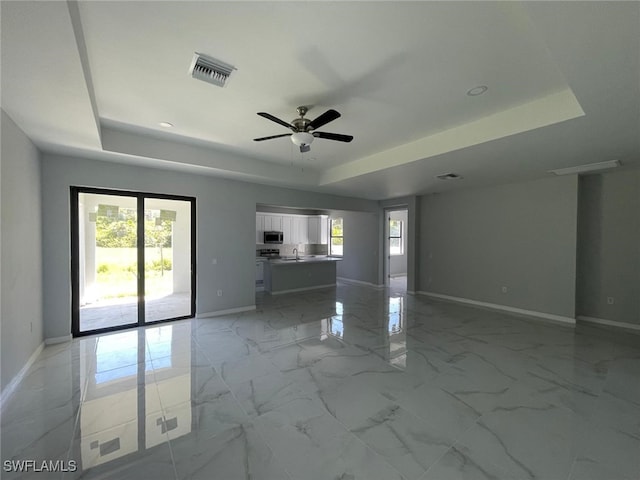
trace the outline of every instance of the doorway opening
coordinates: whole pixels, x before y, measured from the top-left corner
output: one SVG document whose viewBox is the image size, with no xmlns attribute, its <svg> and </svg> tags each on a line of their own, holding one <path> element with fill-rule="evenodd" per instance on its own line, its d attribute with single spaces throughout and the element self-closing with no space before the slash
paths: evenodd
<svg viewBox="0 0 640 480">
<path fill-rule="evenodd" d="M 71 187 L 72 289 L 72 334 L 76 336 L 107 332 L 159 322 L 194 317 L 195 310 L 195 198 L 158 194 Z"/>
<path fill-rule="evenodd" d="M 407 259 L 408 217 L 408 208 L 395 208 L 385 210 L 385 240 L 384 244 L 385 274 L 385 286 L 398 292 L 406 293 L 407 289 L 407 285 L 408 263 Z"/>
</svg>

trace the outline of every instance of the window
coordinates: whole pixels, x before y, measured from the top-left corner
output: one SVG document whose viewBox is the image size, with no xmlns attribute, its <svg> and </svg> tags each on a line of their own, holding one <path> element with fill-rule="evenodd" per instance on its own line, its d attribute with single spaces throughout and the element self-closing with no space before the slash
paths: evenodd
<svg viewBox="0 0 640 480">
<path fill-rule="evenodd" d="M 343 218 L 334 218 L 330 220 L 330 230 L 329 255 L 343 256 Z"/>
<path fill-rule="evenodd" d="M 390 255 L 404 255 L 403 227 L 403 222 L 399 220 L 389 220 L 389 251 Z"/>
</svg>

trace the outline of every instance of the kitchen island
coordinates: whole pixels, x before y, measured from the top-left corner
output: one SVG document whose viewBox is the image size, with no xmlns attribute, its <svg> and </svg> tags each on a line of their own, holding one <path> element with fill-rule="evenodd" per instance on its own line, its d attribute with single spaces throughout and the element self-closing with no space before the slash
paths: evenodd
<svg viewBox="0 0 640 480">
<path fill-rule="evenodd" d="M 306 256 L 298 258 L 273 258 L 264 263 L 264 290 L 272 295 L 336 286 L 336 264 L 342 258 L 327 256 Z"/>
</svg>

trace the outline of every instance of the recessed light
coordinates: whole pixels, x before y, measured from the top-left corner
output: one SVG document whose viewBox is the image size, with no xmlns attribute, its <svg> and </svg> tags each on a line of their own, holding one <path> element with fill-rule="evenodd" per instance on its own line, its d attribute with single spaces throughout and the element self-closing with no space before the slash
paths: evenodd
<svg viewBox="0 0 640 480">
<path fill-rule="evenodd" d="M 481 95 L 487 91 L 488 87 L 484 85 L 480 85 L 470 89 L 467 93 L 468 96 L 477 96 Z"/>
<path fill-rule="evenodd" d="M 161 122 L 158 124 L 162 127 L 167 128 L 172 128 L 174 125 L 172 123 L 166 122 Z"/>
</svg>

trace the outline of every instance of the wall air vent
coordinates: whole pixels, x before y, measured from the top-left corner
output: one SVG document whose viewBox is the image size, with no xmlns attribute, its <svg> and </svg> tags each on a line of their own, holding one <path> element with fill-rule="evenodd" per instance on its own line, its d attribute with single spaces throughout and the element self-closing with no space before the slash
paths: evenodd
<svg viewBox="0 0 640 480">
<path fill-rule="evenodd" d="M 444 174 L 440 174 L 435 177 L 441 180 L 451 180 L 460 179 L 464 178 L 459 175 L 454 173 L 448 173 Z"/>
<path fill-rule="evenodd" d="M 236 68 L 219 60 L 213 58 L 196 52 L 191 63 L 189 70 L 189 74 L 194 78 L 222 87 L 226 85 L 231 74 Z"/>
</svg>

